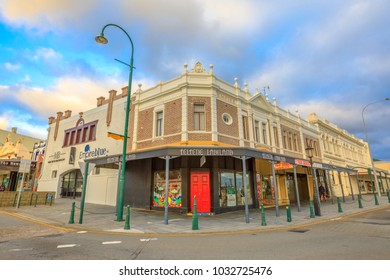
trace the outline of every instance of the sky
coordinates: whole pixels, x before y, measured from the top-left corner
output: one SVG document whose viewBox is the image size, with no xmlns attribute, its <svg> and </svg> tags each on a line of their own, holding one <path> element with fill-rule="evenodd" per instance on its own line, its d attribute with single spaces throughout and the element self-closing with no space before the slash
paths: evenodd
<svg viewBox="0 0 390 280">
<path fill-rule="evenodd" d="M 143 89 L 153 86 L 159 82 L 169 80 L 180 75 L 185 63 L 191 69 L 198 60 L 207 68 L 212 63 L 216 76 L 232 84 L 237 77 L 241 87 L 247 82 L 251 93 L 267 86 L 270 99 L 276 98 L 279 107 L 304 117 L 313 112 L 352 134 L 365 140 L 365 126 L 374 158 L 390 161 L 390 101 L 385 101 L 390 95 L 390 1 L 382 0 L 288 0 L 115 0 L 0 0 L 0 129 L 18 128 L 18 133 L 42 139 L 47 138 L 48 118 L 60 111 L 70 110 L 75 114 L 96 107 L 96 98 L 100 96 L 108 97 L 108 91 L 115 88 L 119 93 L 128 81 L 128 67 L 115 61 L 115 57 L 125 62 L 130 60 L 131 46 L 125 34 L 119 28 L 109 27 L 104 32 L 109 41 L 107 45 L 96 44 L 95 38 L 106 24 L 117 24 L 126 30 L 134 44 L 133 92 L 140 83 Z"/>
</svg>

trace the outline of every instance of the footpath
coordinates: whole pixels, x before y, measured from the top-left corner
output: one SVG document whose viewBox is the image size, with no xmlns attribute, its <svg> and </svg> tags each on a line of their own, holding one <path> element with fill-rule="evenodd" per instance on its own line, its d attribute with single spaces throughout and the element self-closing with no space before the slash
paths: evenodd
<svg viewBox="0 0 390 280">
<path fill-rule="evenodd" d="M 261 209 L 249 209 L 249 223 L 246 222 L 245 210 L 237 211 L 210 216 L 198 216 L 198 229 L 193 231 L 193 216 L 168 211 L 168 224 L 165 224 L 164 211 L 139 209 L 131 208 L 130 215 L 129 229 L 125 229 L 126 221 L 116 222 L 115 207 L 110 206 L 85 203 L 83 218 L 80 225 L 80 200 L 58 198 L 52 205 L 23 206 L 17 209 L 12 207 L 1 208 L 0 211 L 25 219 L 50 226 L 69 230 L 122 233 L 138 235 L 144 234 L 157 235 L 219 234 L 241 232 L 252 232 L 291 228 L 299 229 L 313 224 L 336 220 L 361 213 L 384 209 L 390 209 L 390 205 L 387 195 L 377 196 L 378 206 L 375 201 L 374 195 L 362 195 L 360 209 L 357 195 L 353 200 L 351 196 L 345 197 L 345 202 L 340 198 L 340 204 L 336 198 L 321 202 L 321 216 L 312 217 L 309 204 L 302 204 L 299 212 L 296 205 L 291 205 L 291 219 L 288 219 L 288 212 L 285 206 L 279 206 L 279 216 L 277 216 L 275 207 L 266 208 L 262 214 Z M 68 223 L 71 219 L 72 202 L 76 202 L 74 218 L 74 223 Z M 126 219 L 127 209 L 125 209 L 123 218 Z"/>
</svg>

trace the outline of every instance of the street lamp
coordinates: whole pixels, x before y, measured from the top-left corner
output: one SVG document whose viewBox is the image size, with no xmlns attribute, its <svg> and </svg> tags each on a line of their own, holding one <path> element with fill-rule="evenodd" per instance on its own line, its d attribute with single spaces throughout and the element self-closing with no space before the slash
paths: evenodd
<svg viewBox="0 0 390 280">
<path fill-rule="evenodd" d="M 127 95 L 126 105 L 125 122 L 123 140 L 123 144 L 122 159 L 120 176 L 117 201 L 117 217 L 116 221 L 123 221 L 124 196 L 125 179 L 126 159 L 127 147 L 128 129 L 129 117 L 130 105 L 131 99 L 130 101 L 131 88 L 132 82 L 133 66 L 134 46 L 132 40 L 127 32 L 121 27 L 115 24 L 108 24 L 103 27 L 100 35 L 95 38 L 96 42 L 102 44 L 107 44 L 108 42 L 107 38 L 104 35 L 104 30 L 109 26 L 117 27 L 124 32 L 127 36 L 131 44 L 131 53 L 130 64 L 125 63 L 116 59 L 118 61 L 130 67 Z"/>
<path fill-rule="evenodd" d="M 362 117 L 365 135 L 369 153 L 371 162 L 372 169 L 374 174 L 375 186 L 376 191 L 380 197 L 381 195 L 379 188 L 379 185 L 376 173 L 376 169 L 374 164 L 370 146 L 369 143 L 368 135 L 365 122 L 364 116 L 364 112 L 366 108 L 370 105 L 384 101 L 389 101 L 390 99 L 390 98 L 386 98 L 367 104 L 362 110 Z M 375 193 L 375 190 L 374 191 Z"/>
<path fill-rule="evenodd" d="M 316 178 L 315 170 L 313 167 L 313 154 L 314 148 L 310 146 L 307 146 L 307 148 L 305 148 L 306 153 L 309 158 L 310 162 L 311 169 L 313 182 L 314 196 L 314 211 L 316 216 L 321 216 L 321 209 L 320 204 L 319 193 Z"/>
</svg>

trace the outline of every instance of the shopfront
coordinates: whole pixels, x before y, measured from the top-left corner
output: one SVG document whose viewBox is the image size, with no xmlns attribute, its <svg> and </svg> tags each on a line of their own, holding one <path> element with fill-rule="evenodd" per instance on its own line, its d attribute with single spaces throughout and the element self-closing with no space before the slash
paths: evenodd
<svg viewBox="0 0 390 280">
<path fill-rule="evenodd" d="M 0 190 L 5 191 L 16 191 L 19 186 L 17 185 L 21 183 L 22 177 L 22 173 L 19 173 L 19 169 L 21 160 L 19 159 L 14 159 L 6 160 L 0 159 Z M 30 170 L 29 174 L 26 174 L 24 180 L 23 179 L 24 184 L 23 188 L 32 190 L 32 186 L 33 182 L 32 179 L 35 173 L 36 166 L 36 162 L 32 161 L 30 166 Z"/>
<path fill-rule="evenodd" d="M 164 210 L 167 202 L 169 210 L 184 213 L 193 212 L 194 197 L 196 196 L 198 213 L 209 214 L 215 214 L 254 207 L 268 200 L 270 205 L 276 205 L 274 184 L 280 184 L 276 180 L 276 173 L 272 173 L 272 164 L 281 160 L 279 156 L 253 149 L 236 147 L 232 148 L 198 148 L 167 147 L 127 154 L 125 189 L 125 205 L 129 204 L 130 206 L 158 210 Z M 120 156 L 114 156 L 103 159 L 92 159 L 87 161 L 99 165 L 116 162 L 120 162 Z M 283 197 L 288 194 L 283 192 Z"/>
</svg>

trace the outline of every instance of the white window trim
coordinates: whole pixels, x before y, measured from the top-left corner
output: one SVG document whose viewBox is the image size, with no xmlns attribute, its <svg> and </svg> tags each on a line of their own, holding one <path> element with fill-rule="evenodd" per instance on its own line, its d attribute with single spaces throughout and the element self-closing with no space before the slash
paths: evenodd
<svg viewBox="0 0 390 280">
<path fill-rule="evenodd" d="M 153 125 L 152 138 L 155 139 L 160 139 L 164 137 L 164 121 L 165 119 L 164 108 L 165 110 L 164 105 L 159 105 L 161 106 L 156 106 L 153 111 Z M 160 113 L 158 112 L 162 112 L 163 117 L 162 120 L 162 126 L 161 130 L 162 130 L 161 136 L 157 136 L 156 134 L 157 118 L 157 113 Z"/>
</svg>

